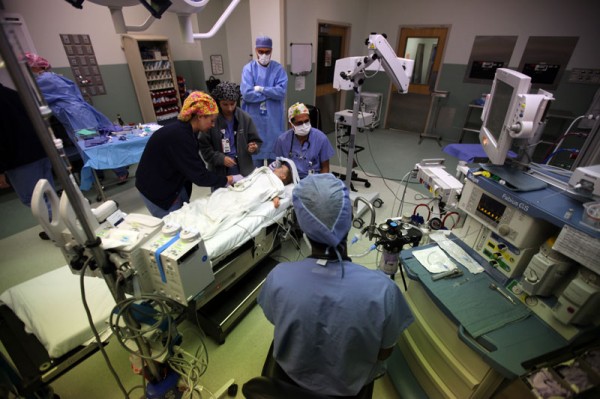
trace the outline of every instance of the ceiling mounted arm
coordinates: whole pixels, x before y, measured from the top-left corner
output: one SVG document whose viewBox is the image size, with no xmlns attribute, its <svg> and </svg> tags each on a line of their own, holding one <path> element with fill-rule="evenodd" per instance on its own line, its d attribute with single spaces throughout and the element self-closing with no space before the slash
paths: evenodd
<svg viewBox="0 0 600 399">
<path fill-rule="evenodd" d="M 151 15 L 147 19 L 142 25 L 134 26 L 126 25 L 122 11 L 122 7 L 113 6 L 109 6 L 110 13 L 112 18 L 116 33 L 120 34 L 124 34 L 128 32 L 139 32 L 147 30 L 156 19 Z"/>
</svg>

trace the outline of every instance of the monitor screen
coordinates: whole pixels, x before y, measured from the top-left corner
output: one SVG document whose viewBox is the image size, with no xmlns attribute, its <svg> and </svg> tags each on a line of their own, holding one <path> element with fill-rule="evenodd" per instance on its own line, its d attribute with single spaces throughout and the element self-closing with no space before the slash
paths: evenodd
<svg viewBox="0 0 600 399">
<path fill-rule="evenodd" d="M 479 138 L 485 152 L 491 164 L 502 165 L 510 149 L 512 142 L 511 132 L 508 127 L 513 125 L 514 116 L 520 114 L 519 109 L 519 96 L 528 93 L 531 83 L 531 78 L 519 72 L 504 68 L 497 68 L 490 95 L 484 106 L 482 114 L 483 122 L 480 131 Z"/>
<path fill-rule="evenodd" d="M 513 88 L 506 83 L 501 81 L 497 81 L 493 95 L 489 101 L 491 101 L 488 119 L 487 120 L 486 125 L 489 131 L 494 138 L 496 142 L 498 142 L 504 125 L 504 121 L 512 99 Z"/>
</svg>

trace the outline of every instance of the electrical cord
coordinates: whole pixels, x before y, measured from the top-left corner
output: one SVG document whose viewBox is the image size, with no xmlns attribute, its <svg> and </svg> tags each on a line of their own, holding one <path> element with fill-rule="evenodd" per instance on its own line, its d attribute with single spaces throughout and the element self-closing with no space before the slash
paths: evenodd
<svg viewBox="0 0 600 399">
<path fill-rule="evenodd" d="M 129 395 L 117 374 L 105 350 L 104 346 L 94 323 L 93 319 L 86 297 L 84 280 L 86 271 L 92 259 L 93 258 L 88 258 L 84 264 L 80 272 L 80 289 L 82 301 L 89 324 L 99 349 L 111 373 L 116 381 L 119 388 L 124 395 L 125 399 L 129 399 Z"/>
<path fill-rule="evenodd" d="M 147 361 L 151 361 L 162 358 L 170 349 L 173 339 L 173 320 L 178 318 L 185 310 L 181 304 L 172 299 L 161 295 L 151 294 L 144 294 L 137 297 L 128 298 L 119 302 L 114 308 L 109 320 L 109 324 L 119 343 L 125 350 Z M 141 353 L 137 350 L 130 347 L 126 344 L 127 341 L 146 340 L 149 335 L 160 334 L 166 330 L 166 339 L 164 343 L 161 343 L 162 348 L 158 353 L 146 355 Z M 127 315 L 135 318 L 134 312 L 149 319 L 153 319 L 156 321 L 146 327 L 141 326 L 137 327 L 132 325 L 122 319 Z M 147 311 L 141 307 L 136 308 L 134 311 L 130 311 L 130 307 L 139 303 L 141 300 L 151 304 L 153 312 Z M 166 329 L 163 327 L 166 321 Z"/>
<path fill-rule="evenodd" d="M 558 143 L 553 147 L 549 147 L 544 158 L 546 158 L 555 151 L 559 149 L 567 135 L 568 135 L 571 129 L 577 121 L 581 120 L 581 119 L 586 117 L 586 115 L 580 115 L 572 121 L 565 131 L 565 132 L 560 138 L 559 136 Z"/>
</svg>

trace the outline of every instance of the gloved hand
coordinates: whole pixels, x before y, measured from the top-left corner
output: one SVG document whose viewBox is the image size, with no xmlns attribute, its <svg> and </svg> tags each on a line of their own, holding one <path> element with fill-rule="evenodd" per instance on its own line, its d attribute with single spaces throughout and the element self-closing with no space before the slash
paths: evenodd
<svg viewBox="0 0 600 399">
<path fill-rule="evenodd" d="M 238 182 L 244 178 L 245 177 L 240 174 L 235 174 L 237 175 L 232 175 L 232 185 L 233 185 Z"/>
<path fill-rule="evenodd" d="M 257 86 L 259 85 L 255 86 L 254 87 L 254 91 L 258 92 L 262 92 L 264 89 L 264 87 L 262 86 Z"/>
</svg>

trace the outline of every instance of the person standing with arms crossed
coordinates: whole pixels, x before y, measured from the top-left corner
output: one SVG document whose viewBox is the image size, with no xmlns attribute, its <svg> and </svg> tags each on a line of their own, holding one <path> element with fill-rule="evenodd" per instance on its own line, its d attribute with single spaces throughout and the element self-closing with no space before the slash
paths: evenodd
<svg viewBox="0 0 600 399">
<path fill-rule="evenodd" d="M 263 166 L 266 159 L 268 165 L 276 159 L 273 151 L 273 147 L 278 136 L 285 130 L 284 115 L 284 103 L 287 90 L 288 77 L 285 70 L 281 64 L 271 59 L 272 49 L 272 39 L 266 36 L 259 36 L 255 42 L 257 59 L 250 62 L 243 67 L 241 81 L 242 107 L 252 118 L 263 141 L 260 151 L 253 157 L 256 166 Z"/>
</svg>

